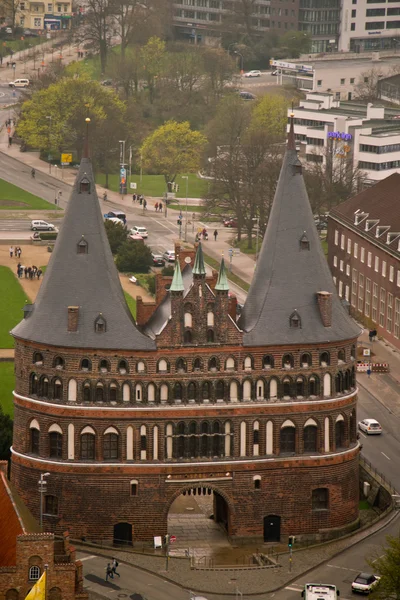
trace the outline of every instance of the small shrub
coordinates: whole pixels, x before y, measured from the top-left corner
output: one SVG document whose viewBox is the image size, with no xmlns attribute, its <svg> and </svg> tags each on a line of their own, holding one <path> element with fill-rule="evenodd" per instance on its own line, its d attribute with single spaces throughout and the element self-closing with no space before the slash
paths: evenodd
<svg viewBox="0 0 400 600">
<path fill-rule="evenodd" d="M 56 240 L 58 235 L 58 232 L 41 232 L 40 235 L 40 239 L 45 240 Z"/>
<path fill-rule="evenodd" d="M 127 240 L 120 246 L 116 259 L 116 266 L 120 272 L 148 273 L 152 262 L 152 256 L 150 248 L 141 241 Z"/>
<path fill-rule="evenodd" d="M 174 272 L 174 267 L 170 265 L 163 267 L 161 273 L 164 276 L 173 276 Z"/>
</svg>

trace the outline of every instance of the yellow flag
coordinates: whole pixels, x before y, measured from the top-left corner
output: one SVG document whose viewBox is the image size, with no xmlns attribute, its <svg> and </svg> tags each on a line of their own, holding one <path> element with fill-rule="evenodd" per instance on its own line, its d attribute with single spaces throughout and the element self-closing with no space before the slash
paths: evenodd
<svg viewBox="0 0 400 600">
<path fill-rule="evenodd" d="M 46 594 L 46 571 L 44 571 L 42 575 L 27 595 L 25 600 L 45 600 Z"/>
</svg>

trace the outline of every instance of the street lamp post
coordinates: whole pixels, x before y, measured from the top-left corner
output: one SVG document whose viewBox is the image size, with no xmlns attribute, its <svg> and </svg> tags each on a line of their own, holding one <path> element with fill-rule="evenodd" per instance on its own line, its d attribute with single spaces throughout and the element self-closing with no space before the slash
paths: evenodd
<svg viewBox="0 0 400 600">
<path fill-rule="evenodd" d="M 259 223 L 260 217 L 257 217 L 252 219 L 254 220 L 252 221 L 256 221 L 256 248 L 255 265 L 254 269 L 255 268 L 257 267 L 258 256 L 259 240 Z"/>
<path fill-rule="evenodd" d="M 49 476 L 50 476 L 50 472 L 40 473 L 40 479 L 38 483 L 39 484 L 40 504 L 40 530 L 42 533 L 43 529 L 43 496 L 46 491 L 47 482 L 46 482 L 45 478 Z"/>
<path fill-rule="evenodd" d="M 186 180 L 186 192 L 185 211 L 185 222 L 184 237 L 184 241 L 187 242 L 187 237 L 188 217 L 188 176 L 181 176 L 183 177 L 181 178 Z"/>
<path fill-rule="evenodd" d="M 242 75 L 244 70 L 243 67 L 243 63 L 244 61 L 242 53 L 238 52 L 240 51 L 235 50 L 234 53 L 235 54 L 239 56 L 240 56 L 241 72 Z"/>
<path fill-rule="evenodd" d="M 48 142 L 49 150 L 48 154 L 49 170 L 49 174 L 51 174 L 51 140 L 52 120 L 52 116 L 46 116 L 46 119 L 49 119 L 49 125 Z"/>
</svg>

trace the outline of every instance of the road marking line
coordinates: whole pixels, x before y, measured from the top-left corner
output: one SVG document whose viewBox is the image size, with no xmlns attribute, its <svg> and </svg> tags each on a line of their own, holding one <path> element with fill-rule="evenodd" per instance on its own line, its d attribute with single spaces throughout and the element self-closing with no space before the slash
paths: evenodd
<svg viewBox="0 0 400 600">
<path fill-rule="evenodd" d="M 354 572 L 359 572 L 359 569 L 353 569 L 340 566 L 330 564 L 326 565 L 331 568 L 341 569 Z"/>
<path fill-rule="evenodd" d="M 297 591 L 295 592 L 301 591 L 305 588 L 301 587 L 296 587 L 288 586 L 284 588 L 291 591 Z"/>
<path fill-rule="evenodd" d="M 97 557 L 95 555 L 92 555 L 78 559 L 81 561 L 84 561 L 89 560 Z"/>
<path fill-rule="evenodd" d="M 360 435 L 362 435 L 365 439 L 367 437 L 360 429 L 359 431 Z"/>
<path fill-rule="evenodd" d="M 390 461 L 391 459 L 383 452 L 381 452 L 382 455 Z"/>
<path fill-rule="evenodd" d="M 385 556 L 385 554 L 384 554 L 380 556 L 379 556 L 375 559 L 371 562 L 373 563 L 379 560 Z"/>
<path fill-rule="evenodd" d="M 171 228 L 167 226 L 163 223 L 156 219 L 153 219 L 155 222 L 162 226 L 170 231 L 170 232 L 175 233 L 175 231 L 171 229 Z"/>
</svg>

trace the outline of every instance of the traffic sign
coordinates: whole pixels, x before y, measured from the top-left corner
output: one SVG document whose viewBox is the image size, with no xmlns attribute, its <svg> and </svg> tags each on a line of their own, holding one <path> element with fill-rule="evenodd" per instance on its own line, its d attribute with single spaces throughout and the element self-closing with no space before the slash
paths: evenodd
<svg viewBox="0 0 400 600">
<path fill-rule="evenodd" d="M 171 535 L 169 539 L 170 543 L 172 543 L 176 542 L 177 539 L 175 535 Z"/>
<path fill-rule="evenodd" d="M 72 162 L 72 153 L 62 153 L 61 156 L 61 162 L 64 163 L 68 164 Z"/>
<path fill-rule="evenodd" d="M 231 257 L 233 254 L 233 249 L 231 248 L 229 248 L 228 252 Z"/>
</svg>

